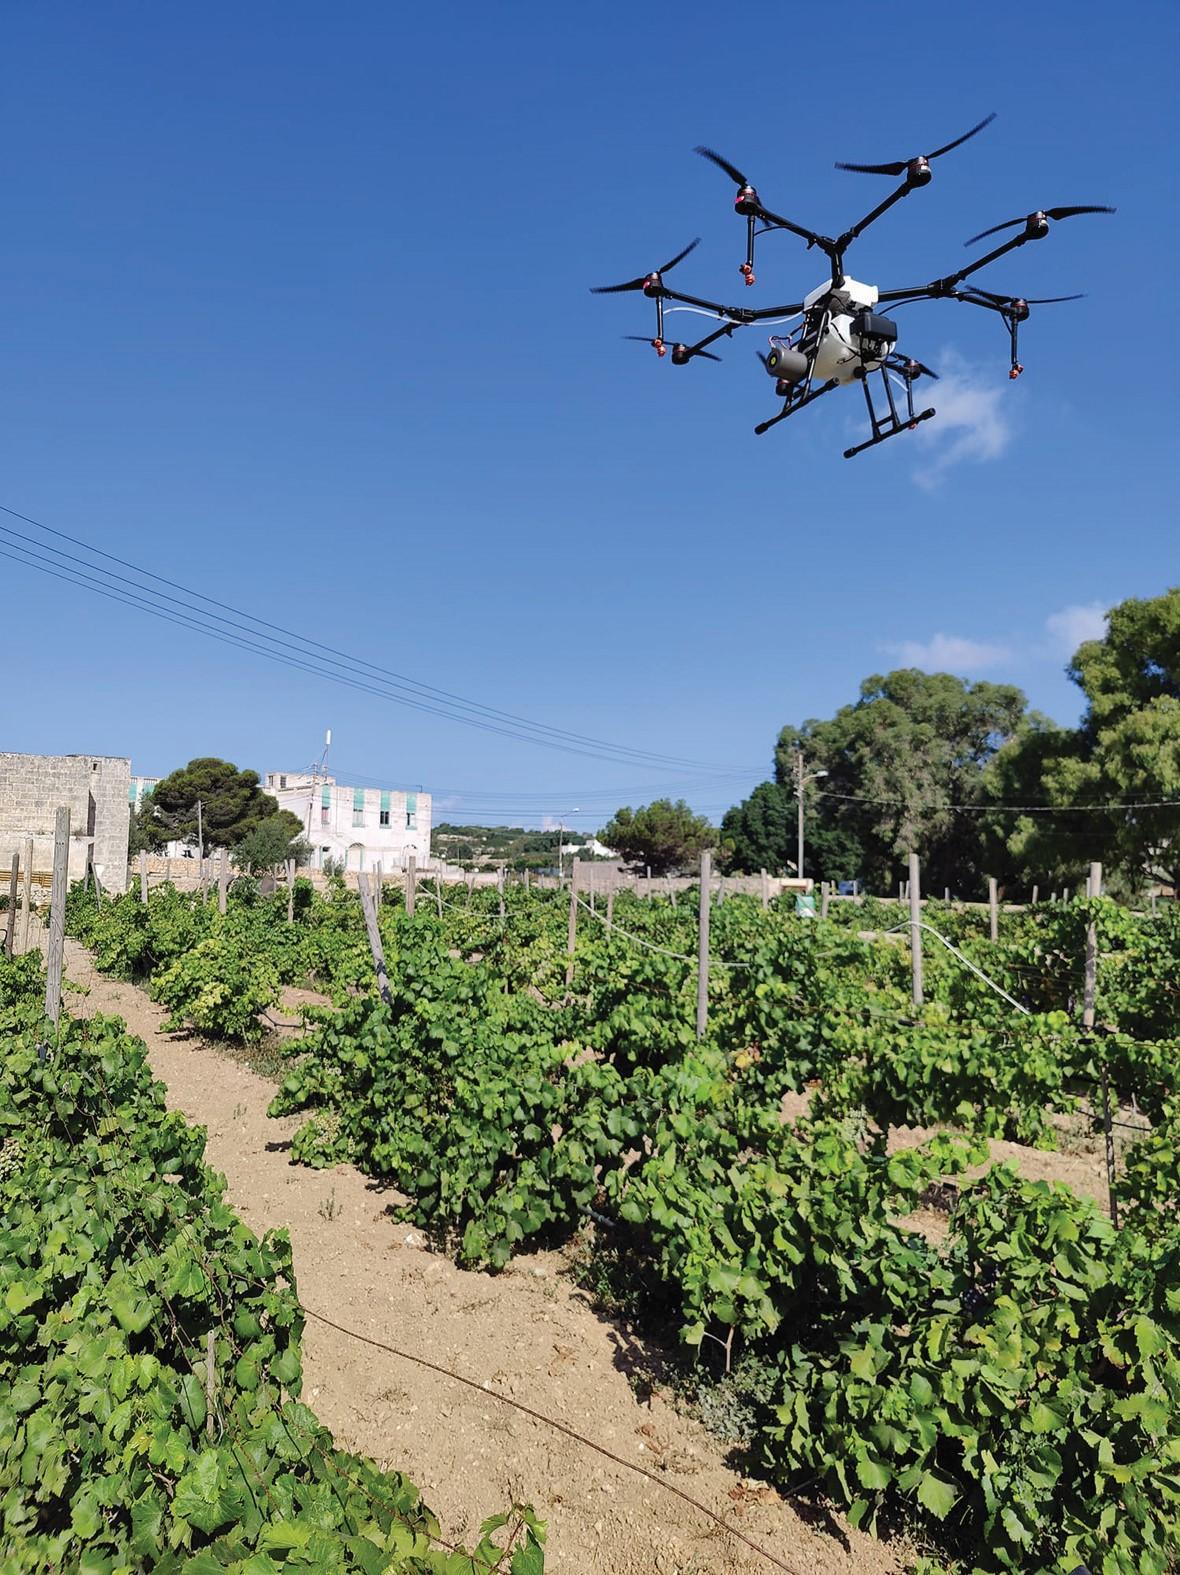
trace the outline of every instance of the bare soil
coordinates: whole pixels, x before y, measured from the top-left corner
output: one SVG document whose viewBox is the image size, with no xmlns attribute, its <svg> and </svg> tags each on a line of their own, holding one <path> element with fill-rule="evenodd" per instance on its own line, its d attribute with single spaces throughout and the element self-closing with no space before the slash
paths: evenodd
<svg viewBox="0 0 1180 1575">
<path fill-rule="evenodd" d="M 422 1490 L 452 1540 L 471 1536 L 481 1519 L 516 1500 L 531 1502 L 549 1524 L 548 1568 L 556 1575 L 740 1575 L 775 1567 L 670 1493 L 495 1400 L 498 1393 L 517 1398 L 681 1488 L 719 1513 L 800 1575 L 886 1575 L 906 1567 L 909 1548 L 873 1542 L 833 1513 L 801 1505 L 799 1513 L 771 1487 L 746 1480 L 727 1462 L 725 1446 L 675 1408 L 661 1387 L 635 1381 L 661 1369 L 660 1353 L 599 1313 L 567 1277 L 559 1254 L 521 1256 L 500 1276 L 464 1271 L 426 1249 L 417 1232 L 389 1217 L 389 1195 L 348 1165 L 321 1172 L 290 1164 L 287 1149 L 298 1120 L 266 1117 L 275 1084 L 196 1038 L 160 1032 L 164 1013 L 136 987 L 97 975 L 84 948 L 67 940 L 66 976 L 87 992 L 67 1001 L 75 1014 L 116 1013 L 146 1042 L 153 1070 L 166 1086 L 168 1104 L 207 1130 L 209 1162 L 227 1176 L 230 1202 L 253 1230 L 289 1229 L 303 1305 L 359 1333 L 433 1361 L 482 1384 L 484 1396 L 337 1332 L 309 1316 L 304 1337 L 305 1397 L 342 1445 L 407 1474 Z M 289 992 L 284 1007 L 302 1006 Z"/>
</svg>

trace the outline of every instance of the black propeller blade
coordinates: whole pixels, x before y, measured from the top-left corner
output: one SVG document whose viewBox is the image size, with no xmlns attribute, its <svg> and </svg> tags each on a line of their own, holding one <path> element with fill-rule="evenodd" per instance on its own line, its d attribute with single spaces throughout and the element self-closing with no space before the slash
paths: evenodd
<svg viewBox="0 0 1180 1575">
<path fill-rule="evenodd" d="M 982 239 L 1007 229 L 1025 225 L 1030 234 L 1045 234 L 1048 227 L 1046 221 L 1063 219 L 1070 216 L 1091 213 L 1114 213 L 1117 209 L 1104 205 L 1074 205 L 1043 210 L 998 224 L 975 235 L 965 242 L 964 246 L 970 246 Z"/>
<path fill-rule="evenodd" d="M 739 188 L 752 188 L 752 184 L 745 175 L 732 164 L 712 149 L 704 146 L 697 146 L 694 150 L 697 154 L 709 160 L 726 173 Z"/>
<path fill-rule="evenodd" d="M 906 358 L 905 363 L 899 370 L 909 382 L 921 375 L 925 375 L 935 380 L 939 380 L 939 375 L 923 364 L 911 358 Z"/>
<path fill-rule="evenodd" d="M 977 286 L 970 286 L 970 292 L 975 295 L 980 296 L 999 305 L 1009 305 L 1021 300 L 1025 306 L 1044 304 L 1054 304 L 1085 298 L 1084 292 L 1059 297 L 1045 298 L 1022 298 L 1012 297 L 985 290 Z"/>
<path fill-rule="evenodd" d="M 640 335 L 623 335 L 622 338 L 628 341 L 639 342 L 656 349 L 661 357 L 670 349 L 674 364 L 683 364 L 690 359 L 698 357 L 720 362 L 721 357 L 702 349 L 694 349 L 679 343 L 669 345 L 664 341 Z"/>
<path fill-rule="evenodd" d="M 864 164 L 837 162 L 835 168 L 849 171 L 885 175 L 897 177 L 925 166 L 932 160 L 956 148 L 977 134 L 996 118 L 994 111 L 964 134 L 930 153 L 903 160 L 881 164 Z"/>
<path fill-rule="evenodd" d="M 699 245 L 699 238 L 695 239 L 671 260 L 655 271 L 639 278 L 616 285 L 603 287 L 592 287 L 591 293 L 619 293 L 640 290 L 651 284 L 659 284 L 662 276 L 676 266 Z"/>
</svg>

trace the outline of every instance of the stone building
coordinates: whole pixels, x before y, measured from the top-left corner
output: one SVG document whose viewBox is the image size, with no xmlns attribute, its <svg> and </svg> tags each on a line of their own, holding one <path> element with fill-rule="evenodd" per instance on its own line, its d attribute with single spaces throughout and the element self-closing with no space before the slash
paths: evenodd
<svg viewBox="0 0 1180 1575">
<path fill-rule="evenodd" d="M 13 852 L 24 856 L 26 838 L 33 838 L 33 871 L 48 873 L 52 868 L 56 810 L 61 805 L 70 809 L 69 880 L 82 879 L 91 861 L 105 890 L 121 892 L 127 888 L 127 851 L 131 772 L 129 758 L 87 755 L 45 756 L 0 752 L 0 870 L 10 869 Z"/>
</svg>

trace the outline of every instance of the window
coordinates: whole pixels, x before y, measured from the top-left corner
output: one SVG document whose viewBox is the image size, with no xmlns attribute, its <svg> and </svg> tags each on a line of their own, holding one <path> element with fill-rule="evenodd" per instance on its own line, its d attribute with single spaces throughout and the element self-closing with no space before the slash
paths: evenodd
<svg viewBox="0 0 1180 1575">
<path fill-rule="evenodd" d="M 381 827 L 387 828 L 391 825 L 390 806 L 391 794 L 387 791 L 382 791 L 380 797 L 379 823 Z"/>
<path fill-rule="evenodd" d="M 363 808 L 353 808 L 352 823 L 353 827 L 362 827 L 364 823 L 364 813 Z"/>
<path fill-rule="evenodd" d="M 405 797 L 406 809 L 406 829 L 411 830 L 416 828 L 417 793 L 407 793 Z"/>
<path fill-rule="evenodd" d="M 322 827 L 328 827 L 330 823 L 330 811 L 329 806 L 325 805 L 321 807 L 320 823 Z"/>
<path fill-rule="evenodd" d="M 390 825 L 390 812 L 388 808 L 384 808 L 379 811 L 379 823 L 381 827 L 388 828 Z"/>
<path fill-rule="evenodd" d="M 281 789 L 285 789 L 287 786 L 287 779 L 286 775 L 280 775 L 279 780 L 279 785 Z"/>
</svg>

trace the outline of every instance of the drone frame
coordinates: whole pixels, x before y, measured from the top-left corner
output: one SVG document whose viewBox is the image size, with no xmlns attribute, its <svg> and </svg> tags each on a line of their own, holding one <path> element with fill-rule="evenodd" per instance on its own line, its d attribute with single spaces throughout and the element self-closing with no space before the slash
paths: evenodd
<svg viewBox="0 0 1180 1575">
<path fill-rule="evenodd" d="M 830 266 L 832 291 L 819 299 L 756 309 L 727 305 L 670 288 L 662 277 L 699 244 L 695 241 L 662 269 L 622 285 L 601 287 L 595 294 L 639 289 L 656 304 L 657 332 L 652 344 L 664 355 L 665 302 L 673 302 L 715 315 L 723 324 L 694 343 L 672 345 L 672 362 L 681 365 L 739 328 L 804 314 L 806 327 L 800 341 L 808 357 L 805 375 L 783 392 L 784 404 L 778 414 L 754 427 L 758 436 L 841 384 L 833 378 L 813 388 L 816 361 L 831 315 L 831 299 L 844 283 L 844 255 L 866 230 L 905 197 L 934 178 L 929 162 L 977 134 L 995 118 L 992 113 L 961 137 L 930 154 L 884 166 L 840 165 L 836 167 L 872 174 L 904 174 L 899 186 L 837 238 L 819 234 L 765 207 L 747 177 L 713 151 L 700 146 L 697 151 L 738 182 L 735 211 L 746 219 L 746 258 L 740 269 L 747 285 L 754 284 L 755 237 L 778 229 L 793 234 L 826 254 Z M 921 300 L 952 299 L 997 313 L 1009 331 L 1011 380 L 1024 370 L 1018 358 L 1018 326 L 1029 318 L 1031 305 L 1079 298 L 1071 295 L 1038 302 L 963 285 L 970 277 L 1004 256 L 1048 234 L 1051 220 L 1084 212 L 1115 212 L 1111 207 L 1088 205 L 1037 211 L 972 237 L 975 241 L 1000 229 L 1022 224 L 1024 229 L 966 265 L 926 284 L 879 291 L 877 304 L 898 306 Z M 912 386 L 915 377 L 929 370 L 891 351 L 873 370 L 858 369 L 856 375 L 862 383 L 873 436 L 843 452 L 848 459 L 936 415 L 933 407 L 915 413 Z M 868 383 L 875 370 L 881 376 L 886 402 L 886 410 L 878 417 Z M 888 372 L 902 375 L 906 394 L 906 412 L 898 411 Z"/>
</svg>

